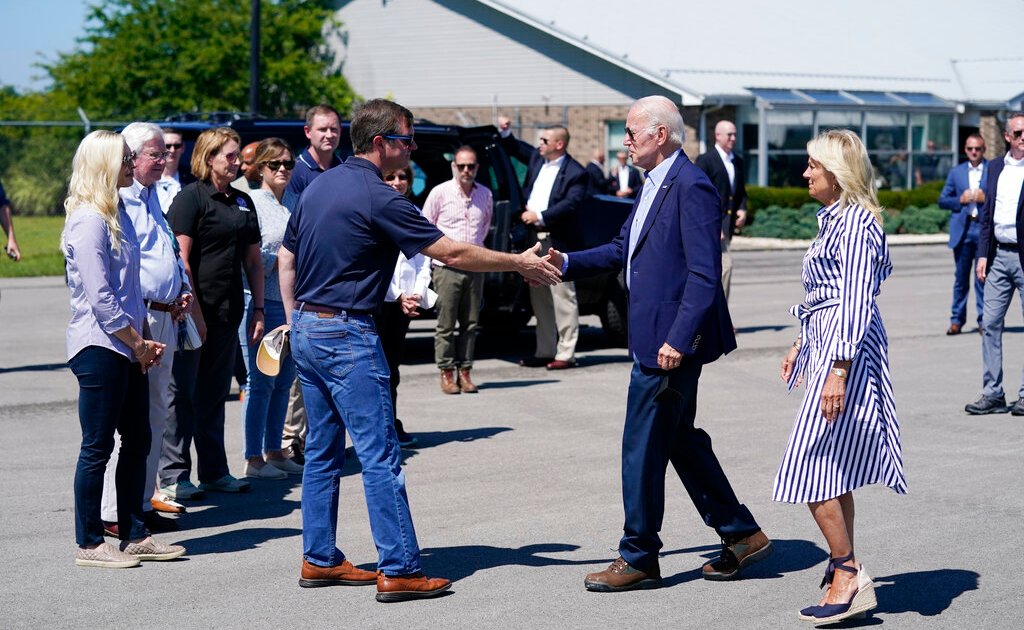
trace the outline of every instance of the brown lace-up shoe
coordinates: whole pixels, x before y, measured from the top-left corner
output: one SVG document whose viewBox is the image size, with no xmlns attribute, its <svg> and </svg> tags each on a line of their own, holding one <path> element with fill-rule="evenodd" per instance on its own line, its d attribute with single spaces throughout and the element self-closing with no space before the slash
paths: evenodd
<svg viewBox="0 0 1024 630">
<path fill-rule="evenodd" d="M 330 567 L 323 567 L 315 565 L 303 560 L 299 582 L 300 587 L 309 588 L 341 585 L 350 586 L 364 586 L 376 583 L 377 579 L 375 572 L 359 569 L 346 559 L 341 564 Z"/>
<path fill-rule="evenodd" d="M 386 603 L 437 597 L 450 588 L 451 584 L 450 580 L 443 578 L 428 578 L 421 572 L 399 576 L 386 576 L 379 570 L 376 577 L 377 583 L 376 601 Z"/>
<path fill-rule="evenodd" d="M 588 591 L 601 592 L 613 592 L 659 588 L 661 584 L 660 570 L 656 567 L 654 573 L 646 573 L 631 566 L 620 556 L 604 571 L 588 574 L 585 579 L 585 586 Z"/>
<path fill-rule="evenodd" d="M 456 374 L 454 369 L 442 369 L 440 377 L 440 383 L 441 391 L 446 394 L 460 394 L 461 391 L 456 379 Z"/>
<path fill-rule="evenodd" d="M 765 559 L 773 552 L 773 544 L 762 531 L 758 530 L 757 532 L 746 537 L 732 542 L 723 541 L 720 557 L 703 564 L 702 572 L 704 579 L 715 581 L 731 580 L 739 577 L 740 570 L 752 563 Z"/>
<path fill-rule="evenodd" d="M 472 382 L 469 369 L 459 369 L 459 385 L 462 393 L 478 393 L 478 387 Z"/>
</svg>

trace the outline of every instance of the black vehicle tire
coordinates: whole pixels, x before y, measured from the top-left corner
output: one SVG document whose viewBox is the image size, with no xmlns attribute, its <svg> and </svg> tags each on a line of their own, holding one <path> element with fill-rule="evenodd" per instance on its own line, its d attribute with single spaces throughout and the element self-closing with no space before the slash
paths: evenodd
<svg viewBox="0 0 1024 630">
<path fill-rule="evenodd" d="M 628 347 L 628 319 L 625 293 L 621 286 L 618 278 L 612 278 L 609 283 L 605 305 L 599 314 L 603 329 L 610 342 L 617 347 Z"/>
</svg>

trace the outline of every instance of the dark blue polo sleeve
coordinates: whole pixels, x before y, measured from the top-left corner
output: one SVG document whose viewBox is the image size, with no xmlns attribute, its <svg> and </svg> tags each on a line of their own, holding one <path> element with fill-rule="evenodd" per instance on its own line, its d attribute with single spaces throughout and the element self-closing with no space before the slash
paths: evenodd
<svg viewBox="0 0 1024 630">
<path fill-rule="evenodd" d="M 396 244 L 405 256 L 410 259 L 427 247 L 439 240 L 444 235 L 421 214 L 414 204 L 396 193 L 386 204 L 374 210 L 373 223 Z M 286 240 L 288 235 L 286 231 Z"/>
<path fill-rule="evenodd" d="M 9 204 L 9 200 L 6 195 L 2 182 L 0 182 L 0 208 L 1 208 Z"/>
</svg>

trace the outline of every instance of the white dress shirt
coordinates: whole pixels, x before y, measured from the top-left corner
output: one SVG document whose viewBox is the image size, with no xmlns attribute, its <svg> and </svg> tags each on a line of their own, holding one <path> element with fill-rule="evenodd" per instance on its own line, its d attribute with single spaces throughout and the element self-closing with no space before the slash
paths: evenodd
<svg viewBox="0 0 1024 630">
<path fill-rule="evenodd" d="M 544 226 L 543 213 L 548 207 L 552 190 L 560 168 L 565 158 L 564 154 L 555 160 L 547 161 L 540 168 L 527 203 L 528 209 L 538 214 L 539 218 L 538 222 L 539 226 Z"/>
<path fill-rule="evenodd" d="M 1022 187 L 1024 187 L 1024 159 L 1014 160 L 1008 152 L 1004 159 L 1004 167 L 999 176 L 993 214 L 994 224 L 994 230 L 993 234 L 998 243 L 1017 244 L 1016 223 L 1016 215 L 1018 203 L 1020 199 Z"/>
<path fill-rule="evenodd" d="M 968 163 L 968 169 L 969 189 L 979 189 L 984 169 L 984 162 L 979 162 L 978 166 L 973 166 Z M 969 216 L 973 218 L 978 218 L 978 209 L 977 202 L 973 201 L 968 206 Z"/>
<path fill-rule="evenodd" d="M 715 148 L 718 152 L 726 169 L 729 179 L 731 192 L 735 192 L 735 167 L 733 161 L 733 152 L 726 153 L 716 142 Z"/>
<path fill-rule="evenodd" d="M 174 198 L 181 189 L 180 179 L 177 173 L 173 177 L 164 176 L 155 184 L 157 195 L 162 212 L 166 215 Z"/>
</svg>

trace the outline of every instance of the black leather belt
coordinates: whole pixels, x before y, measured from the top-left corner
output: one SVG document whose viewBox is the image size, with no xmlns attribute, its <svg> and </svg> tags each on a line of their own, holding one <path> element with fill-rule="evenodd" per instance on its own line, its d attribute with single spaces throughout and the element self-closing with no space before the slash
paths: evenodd
<svg viewBox="0 0 1024 630">
<path fill-rule="evenodd" d="M 171 312 L 174 305 L 161 303 L 149 300 L 146 300 L 146 306 L 150 309 L 155 311 L 164 312 Z"/>
<path fill-rule="evenodd" d="M 333 317 L 356 316 L 360 316 L 364 317 L 371 316 L 371 312 L 367 311 L 348 309 L 339 309 L 306 302 L 300 303 L 297 310 L 316 313 L 321 317 Z"/>
<path fill-rule="evenodd" d="M 1019 252 L 1019 245 L 1016 243 L 1007 243 L 997 242 L 997 248 L 1001 250 L 1013 252 Z"/>
</svg>

